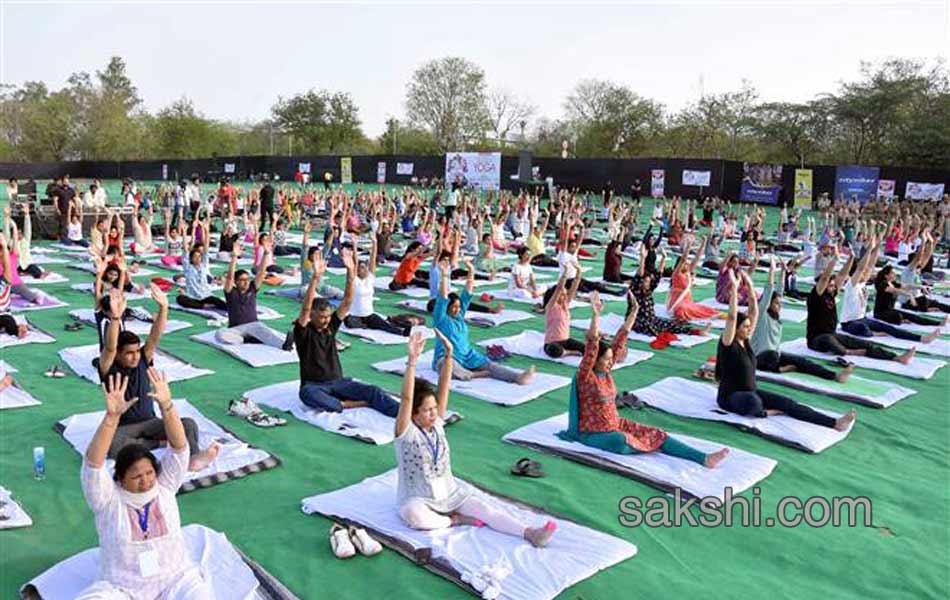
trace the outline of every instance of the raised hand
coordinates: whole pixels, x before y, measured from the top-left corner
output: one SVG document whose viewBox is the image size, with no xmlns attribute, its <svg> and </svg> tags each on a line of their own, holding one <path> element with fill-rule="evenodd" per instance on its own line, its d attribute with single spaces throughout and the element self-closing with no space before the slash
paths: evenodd
<svg viewBox="0 0 950 600">
<path fill-rule="evenodd" d="M 313 267 L 313 275 L 316 277 L 320 277 L 325 273 L 326 269 L 326 263 L 323 256 L 320 252 L 316 252 L 313 259 L 312 263 Z"/>
<path fill-rule="evenodd" d="M 355 271 L 356 267 L 355 251 L 352 249 L 344 248 L 341 253 L 341 259 L 344 265 L 348 272 L 352 272 Z"/>
<path fill-rule="evenodd" d="M 442 343 L 444 347 L 446 356 L 450 356 L 453 354 L 454 348 L 452 344 L 444 334 L 437 328 L 433 328 L 434 333 Z"/>
<path fill-rule="evenodd" d="M 126 308 L 126 299 L 123 290 L 119 288 L 114 288 L 109 291 L 111 317 L 114 319 L 121 319 Z"/>
<path fill-rule="evenodd" d="M 153 367 L 148 368 L 148 378 L 152 385 L 152 391 L 149 392 L 149 396 L 159 403 L 160 408 L 163 412 L 172 406 L 171 391 L 165 373 L 159 371 Z"/>
<path fill-rule="evenodd" d="M 129 408 L 139 400 L 137 397 L 126 402 L 125 396 L 128 384 L 128 379 L 119 374 L 114 373 L 101 385 L 105 395 L 106 414 L 115 417 L 119 417 L 129 410 Z"/>
<path fill-rule="evenodd" d="M 595 314 L 599 315 L 601 311 L 602 307 L 602 303 L 600 299 L 599 291 L 596 290 L 591 293 L 589 297 L 589 301 L 593 310 Z"/>
<path fill-rule="evenodd" d="M 160 306 L 158 307 L 167 308 L 168 306 L 168 301 L 167 296 L 156 283 L 151 283 L 149 288 L 152 299 Z"/>
<path fill-rule="evenodd" d="M 410 362 L 414 363 L 424 350 L 425 343 L 425 339 L 421 331 L 412 331 L 407 343 L 408 357 Z"/>
<path fill-rule="evenodd" d="M 738 288 L 738 280 L 735 271 L 731 269 L 727 269 L 727 273 L 729 280 L 731 288 L 736 289 Z"/>
<path fill-rule="evenodd" d="M 632 289 L 628 289 L 627 293 L 627 297 L 628 305 L 630 312 L 635 312 L 639 310 L 639 303 Z"/>
</svg>

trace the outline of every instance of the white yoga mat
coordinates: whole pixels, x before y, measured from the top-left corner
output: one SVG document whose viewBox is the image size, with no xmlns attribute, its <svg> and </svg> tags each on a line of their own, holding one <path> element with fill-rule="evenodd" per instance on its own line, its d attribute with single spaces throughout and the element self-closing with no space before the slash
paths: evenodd
<svg viewBox="0 0 950 600">
<path fill-rule="evenodd" d="M 387 416 L 369 407 L 346 409 L 340 412 L 320 411 L 307 406 L 299 400 L 300 380 L 294 380 L 252 389 L 244 393 L 244 397 L 259 405 L 290 413 L 295 417 L 326 431 L 380 445 L 392 443 L 394 437 L 395 419 Z M 447 410 L 447 416 L 455 413 Z"/>
<path fill-rule="evenodd" d="M 516 322 L 530 319 L 533 315 L 525 311 L 507 308 L 498 313 L 488 313 L 468 311 L 465 316 L 465 320 L 470 323 L 481 326 L 491 327 L 498 326 L 511 322 Z M 427 300 L 405 300 L 397 303 L 397 306 L 418 312 L 426 313 Z"/>
<path fill-rule="evenodd" d="M 134 318 L 125 320 L 124 325 L 126 330 L 130 331 L 140 336 L 146 336 L 151 332 L 152 323 L 139 320 Z M 88 325 L 95 327 L 96 323 L 95 318 L 95 311 L 92 309 L 76 309 L 69 312 L 69 316 Z M 169 319 L 166 322 L 163 334 L 168 334 L 191 327 L 191 324 L 184 321 Z"/>
<path fill-rule="evenodd" d="M 800 323 L 807 321 L 807 311 L 788 307 L 782 307 L 781 312 L 781 319 L 783 322 Z M 699 302 L 699 303 L 716 309 L 724 312 L 728 312 L 729 306 L 719 302 L 714 298 L 710 298 Z M 738 310 L 746 312 L 749 308 L 740 306 Z"/>
<path fill-rule="evenodd" d="M 218 341 L 215 336 L 216 331 L 212 330 L 201 334 L 191 336 L 190 339 L 212 346 L 253 367 L 262 367 L 299 362 L 296 351 L 287 351 L 263 344 L 255 343 L 233 344 L 225 344 Z M 277 335 L 283 335 L 275 330 L 271 329 Z"/>
<path fill-rule="evenodd" d="M 726 324 L 725 319 L 703 319 L 690 322 L 697 326 L 708 324 L 717 329 L 724 329 Z M 654 311 L 655 316 L 666 319 L 677 320 L 669 311 L 665 305 L 659 304 L 655 304 Z"/>
<path fill-rule="evenodd" d="M 575 368 L 579 368 L 581 356 L 570 356 L 554 359 L 543 352 L 544 340 L 544 333 L 533 330 L 525 330 L 520 333 L 512 336 L 491 339 L 479 342 L 480 346 L 486 347 L 490 345 L 500 345 L 511 353 L 536 359 L 555 362 Z M 653 353 L 628 348 L 625 361 L 614 364 L 613 369 L 617 369 L 634 365 L 653 357 Z"/>
<path fill-rule="evenodd" d="M 253 572 L 237 552 L 225 535 L 197 524 L 183 526 L 182 532 L 190 561 L 199 566 L 202 575 L 210 584 L 213 589 L 215 598 L 257 600 L 264 597 L 259 590 L 259 583 Z M 92 548 L 75 555 L 55 565 L 29 582 L 44 600 L 73 600 L 85 589 L 97 581 L 99 569 L 100 548 Z"/>
<path fill-rule="evenodd" d="M 463 394 L 492 403 L 508 406 L 519 405 L 571 384 L 569 378 L 537 372 L 528 385 L 520 385 L 487 378 L 479 378 L 468 381 L 452 380 L 451 387 L 452 392 Z M 430 350 L 420 356 L 417 363 L 416 376 L 424 379 L 435 385 L 438 384 L 439 374 L 430 367 L 434 352 Z M 374 369 L 400 375 L 404 373 L 407 360 L 405 356 L 390 360 L 379 362 L 372 365 Z"/>
<path fill-rule="evenodd" d="M 600 571 L 635 555 L 638 549 L 629 542 L 562 519 L 556 519 L 558 527 L 546 548 L 536 549 L 521 538 L 496 532 L 487 527 L 455 527 L 441 530 L 425 531 L 410 529 L 399 517 L 395 503 L 397 480 L 397 471 L 392 470 L 339 490 L 302 499 L 302 512 L 352 521 L 389 538 L 410 551 L 429 547 L 434 561 L 445 561 L 457 572 L 479 574 L 499 561 L 512 569 L 511 575 L 499 581 L 502 600 L 550 600 L 568 588 Z M 520 521 L 537 526 L 550 518 L 473 487 L 476 497 L 495 509 L 503 511 Z M 469 485 L 460 479 L 460 485 Z"/>
<path fill-rule="evenodd" d="M 19 296 L 14 295 L 11 305 L 11 312 L 17 313 L 22 312 L 27 312 L 45 310 L 59 308 L 69 306 L 68 303 L 62 301 L 52 295 L 41 292 L 39 293 L 44 297 L 41 304 L 28 303 Z"/>
<path fill-rule="evenodd" d="M 85 263 L 72 263 L 68 266 L 70 268 L 86 272 L 95 275 L 96 273 L 96 268 L 94 264 L 90 262 Z M 146 268 L 140 267 L 134 272 L 131 270 L 128 271 L 130 277 L 140 277 L 153 276 L 157 274 L 156 271 Z M 150 261 L 146 261 L 147 264 Z"/>
<path fill-rule="evenodd" d="M 818 453 L 839 442 L 847 436 L 851 428 L 844 432 L 791 418 L 786 415 L 771 416 L 763 418 L 749 417 L 727 412 L 719 407 L 716 401 L 717 389 L 714 385 L 677 377 L 669 377 L 632 392 L 647 405 L 679 416 L 730 423 L 768 438 L 813 453 Z M 813 407 L 820 412 L 837 419 L 841 414 Z"/>
<path fill-rule="evenodd" d="M 169 303 L 169 309 L 176 310 L 192 314 L 208 319 L 214 319 L 216 320 L 227 319 L 227 312 L 208 309 L 202 309 L 186 308 L 181 306 L 172 298 Z M 284 316 L 275 310 L 265 306 L 258 304 L 257 309 L 257 315 L 259 320 L 273 320 L 282 318 Z"/>
<path fill-rule="evenodd" d="M 524 445 L 594 466 L 622 473 L 626 476 L 649 483 L 665 491 L 680 487 L 689 496 L 700 498 L 710 496 L 723 500 L 725 489 L 730 487 L 734 494 L 739 494 L 767 477 L 778 463 L 774 460 L 731 447 L 730 454 L 717 468 L 710 469 L 691 461 L 657 452 L 642 454 L 617 454 L 572 441 L 563 440 L 556 435 L 568 428 L 568 412 L 525 426 L 505 435 L 502 440 L 518 445 Z M 720 450 L 724 445 L 713 442 L 680 434 L 669 434 L 674 438 L 707 454 Z"/>
<path fill-rule="evenodd" d="M 938 329 L 942 329 L 940 325 L 920 325 L 915 323 L 905 322 L 900 325 L 901 328 L 914 333 L 925 335 L 929 334 Z M 874 318 L 872 313 L 869 313 L 865 316 L 870 319 Z M 942 335 L 945 337 L 950 334 L 945 331 Z"/>
<path fill-rule="evenodd" d="M 58 257 L 54 255 L 44 254 L 37 254 L 38 250 L 39 249 L 33 248 L 31 252 L 31 262 L 38 265 L 57 264 L 68 264 L 72 261 L 66 258 Z"/>
<path fill-rule="evenodd" d="M 496 300 L 500 300 L 506 302 L 516 302 L 525 304 L 529 304 L 536 307 L 540 307 L 543 297 L 535 299 L 530 299 L 516 294 L 512 294 L 506 287 L 498 290 L 492 290 L 487 292 Z M 589 307 L 588 303 L 575 298 L 570 304 L 570 309 Z"/>
<path fill-rule="evenodd" d="M 90 282 L 82 282 L 84 283 L 73 284 L 70 286 L 72 290 L 90 294 L 94 293 L 94 283 Z M 125 297 L 127 301 L 131 301 L 142 300 L 150 298 L 150 294 L 147 290 L 140 294 L 133 291 L 125 293 Z"/>
<path fill-rule="evenodd" d="M 382 291 L 388 291 L 399 294 L 416 298 L 428 298 L 429 294 L 428 288 L 424 288 L 412 286 L 396 291 L 390 290 L 388 286 L 392 280 L 392 276 L 376 276 L 374 282 L 374 289 Z"/>
<path fill-rule="evenodd" d="M 185 399 L 174 399 L 179 417 L 193 419 L 198 426 L 198 442 L 200 448 L 206 448 L 216 441 L 220 446 L 219 454 L 213 462 L 200 472 L 189 472 L 188 476 L 191 481 L 236 471 L 267 459 L 271 456 L 268 452 L 250 446 L 205 416 Z M 85 455 L 86 450 L 104 416 L 104 410 L 73 415 L 60 421 L 63 438 L 81 455 Z M 160 461 L 169 449 L 163 447 L 152 451 Z M 106 467 L 111 473 L 114 468 L 114 460 L 107 458 Z M 156 416 L 162 415 L 156 403 L 154 409 Z"/>
<path fill-rule="evenodd" d="M 891 373 L 917 379 L 930 379 L 942 367 L 946 365 L 946 361 L 930 358 L 924 358 L 916 355 L 907 366 L 895 361 L 874 359 L 864 356 L 848 355 L 843 358 L 859 367 Z M 785 343 L 780 346 L 781 352 L 816 359 L 821 359 L 831 361 L 836 360 L 836 355 L 820 353 L 807 347 L 806 338 L 799 338 Z"/>
<path fill-rule="evenodd" d="M 41 403 L 29 393 L 14 384 L 0 391 L 0 409 L 12 409 L 40 405 Z"/>
<path fill-rule="evenodd" d="M 88 345 L 61 349 L 58 354 L 63 361 L 79 376 L 97 385 L 101 382 L 96 368 L 92 364 L 92 360 L 100 356 L 100 350 L 98 344 Z M 215 373 L 211 370 L 198 368 L 169 355 L 161 350 L 157 350 L 153 357 L 154 366 L 160 371 L 164 372 L 170 382 L 186 380 Z"/>
<path fill-rule="evenodd" d="M 0 484 L 0 500 L 6 504 L 3 508 L 5 514 L 8 518 L 4 520 L 0 520 L 0 530 L 33 526 L 33 521 L 22 507 L 14 500 L 11 492 Z"/>
<path fill-rule="evenodd" d="M 22 283 L 29 286 L 38 285 L 43 285 L 67 283 L 70 279 L 54 271 L 48 271 L 49 274 L 45 277 L 41 278 L 36 278 L 25 274 L 21 274 Z"/>
<path fill-rule="evenodd" d="M 358 328 L 350 328 L 343 324 L 339 331 L 348 335 L 358 337 L 370 343 L 381 345 L 392 345 L 407 344 L 408 337 L 376 329 Z M 434 337 L 434 332 L 429 328 L 422 326 L 413 327 L 413 332 L 418 331 L 422 333 L 424 339 L 429 339 Z"/>
<path fill-rule="evenodd" d="M 888 408 L 897 402 L 917 393 L 917 391 L 894 383 L 863 378 L 852 374 L 848 379 L 848 383 L 859 383 L 872 384 L 885 389 L 884 394 L 871 394 L 847 385 L 800 373 L 778 373 L 756 370 L 756 379 L 774 383 L 801 390 L 823 394 L 877 408 Z"/>
<path fill-rule="evenodd" d="M 905 350 L 916 348 L 918 353 L 928 354 L 945 358 L 950 357 L 950 340 L 943 339 L 939 337 L 931 342 L 927 343 L 920 341 L 907 340 L 887 335 L 882 336 L 876 335 L 870 338 L 865 338 L 849 334 L 839 327 L 838 334 L 875 343 L 892 349 Z"/>
<path fill-rule="evenodd" d="M 46 333 L 34 328 L 31 325 L 26 336 L 22 338 L 15 336 L 8 335 L 4 333 L 0 333 L 0 349 L 29 344 L 34 343 L 41 343 L 43 344 L 56 342 L 54 338 Z M 22 318 L 17 319 L 17 321 L 22 323 Z"/>
<path fill-rule="evenodd" d="M 601 333 L 612 335 L 616 333 L 625 321 L 625 316 L 613 313 L 601 314 L 599 326 Z M 708 335 L 696 335 L 676 334 L 679 339 L 670 344 L 671 346 L 685 348 L 689 348 L 716 339 L 712 336 Z M 643 342 L 648 344 L 653 341 L 656 337 L 631 331 L 628 335 L 628 340 Z M 586 331 L 590 326 L 590 319 L 575 319 L 571 321 L 571 326 L 580 330 Z"/>
</svg>

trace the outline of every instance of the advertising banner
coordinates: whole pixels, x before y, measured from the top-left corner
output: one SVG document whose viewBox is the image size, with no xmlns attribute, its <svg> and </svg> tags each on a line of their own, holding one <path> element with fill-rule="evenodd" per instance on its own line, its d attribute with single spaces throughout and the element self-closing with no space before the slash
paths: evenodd
<svg viewBox="0 0 950 600">
<path fill-rule="evenodd" d="M 710 186 L 711 175 L 711 171 L 684 170 L 682 173 L 682 185 L 706 187 Z"/>
<path fill-rule="evenodd" d="M 396 171 L 396 175 L 404 175 L 409 176 L 413 175 L 414 167 L 414 163 L 397 162 Z"/>
<path fill-rule="evenodd" d="M 856 197 L 859 202 L 863 204 L 871 200 L 876 196 L 878 188 L 879 167 L 849 166 L 837 166 L 836 171 L 836 181 L 834 195 L 835 200 L 843 197 L 847 202 Z"/>
<path fill-rule="evenodd" d="M 311 173 L 311 163 L 307 162 L 299 162 L 298 165 L 298 172 L 302 173 L 307 174 Z"/>
<path fill-rule="evenodd" d="M 945 190 L 945 184 L 923 183 L 913 182 L 907 181 L 906 188 L 905 198 L 915 200 L 932 200 L 936 201 L 941 200 Z"/>
<path fill-rule="evenodd" d="M 660 198 L 664 197 L 665 189 L 665 171 L 662 169 L 653 169 L 651 172 L 651 197 L 656 198 Z"/>
<path fill-rule="evenodd" d="M 880 199 L 893 199 L 895 195 L 896 185 L 896 181 L 894 180 L 880 179 L 878 183 L 877 198 Z"/>
<path fill-rule="evenodd" d="M 813 173 L 811 169 L 795 169 L 794 199 L 794 204 L 796 208 L 811 208 L 813 200 Z"/>
<path fill-rule="evenodd" d="M 377 183 L 383 184 L 386 180 L 386 162 L 379 161 L 377 165 Z"/>
<path fill-rule="evenodd" d="M 341 184 L 352 184 L 352 161 L 351 157 L 341 157 L 340 161 L 341 179 Z"/>
<path fill-rule="evenodd" d="M 743 178 L 740 191 L 740 201 L 769 204 L 775 205 L 779 203 L 782 189 L 782 165 L 747 163 L 743 164 Z"/>
<path fill-rule="evenodd" d="M 445 173 L 445 184 L 447 189 L 451 186 L 456 185 L 477 190 L 500 190 L 501 168 L 501 153 L 454 152 L 446 154 Z"/>
</svg>

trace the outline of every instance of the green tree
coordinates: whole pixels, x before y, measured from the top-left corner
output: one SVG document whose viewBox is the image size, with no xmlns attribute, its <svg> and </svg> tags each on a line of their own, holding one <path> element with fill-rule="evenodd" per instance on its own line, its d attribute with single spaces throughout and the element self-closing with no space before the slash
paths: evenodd
<svg viewBox="0 0 950 600">
<path fill-rule="evenodd" d="M 366 141 L 361 130 L 357 107 L 349 94 L 340 92 L 332 93 L 325 90 L 317 91 L 311 90 L 287 99 L 280 98 L 272 110 L 274 123 L 283 132 L 293 136 L 295 150 L 302 152 L 317 153 L 327 152 L 332 153 L 346 152 Z"/>
<path fill-rule="evenodd" d="M 486 112 L 486 90 L 485 75 L 482 69 L 466 59 L 457 57 L 446 57 L 424 63 L 414 72 L 407 87 L 406 107 L 408 117 L 413 126 L 427 130 L 436 138 L 441 152 L 464 149 L 466 144 L 480 142 L 489 128 Z"/>
<path fill-rule="evenodd" d="M 577 154 L 585 156 L 640 156 L 654 137 L 660 134 L 663 126 L 663 106 L 640 96 L 625 86 L 602 80 L 585 80 L 578 83 L 565 101 L 567 120 L 577 139 Z"/>
</svg>

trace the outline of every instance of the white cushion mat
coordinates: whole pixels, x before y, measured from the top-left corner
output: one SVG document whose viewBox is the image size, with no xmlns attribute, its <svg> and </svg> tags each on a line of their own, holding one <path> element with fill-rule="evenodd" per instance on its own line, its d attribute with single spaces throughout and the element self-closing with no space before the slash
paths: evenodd
<svg viewBox="0 0 950 600">
<path fill-rule="evenodd" d="M 421 298 L 428 298 L 429 294 L 428 288 L 419 287 L 412 285 L 404 289 L 395 291 L 389 289 L 389 285 L 392 280 L 392 276 L 376 276 L 374 282 L 374 289 L 382 291 L 388 291 L 412 297 Z"/>
<path fill-rule="evenodd" d="M 15 336 L 8 335 L 5 333 L 0 333 L 0 349 L 34 343 L 41 343 L 43 344 L 55 342 L 55 339 L 50 335 L 31 326 L 26 336 L 22 338 Z M 18 323 L 23 322 L 22 318 L 16 319 Z"/>
<path fill-rule="evenodd" d="M 180 305 L 173 298 L 169 302 L 169 309 L 176 310 L 215 320 L 227 319 L 227 312 L 209 309 L 202 309 L 186 308 Z M 257 315 L 259 320 L 270 320 L 279 319 L 284 316 L 271 308 L 258 304 L 257 309 Z"/>
<path fill-rule="evenodd" d="M 29 285 L 39 285 L 68 283 L 69 279 L 61 274 L 53 271 L 48 271 L 49 274 L 43 278 L 36 278 L 26 274 L 21 274 L 21 278 L 24 284 Z"/>
<path fill-rule="evenodd" d="M 525 330 L 520 333 L 512 336 L 495 338 L 478 342 L 479 345 L 486 347 L 490 345 L 500 345 L 511 353 L 532 358 L 560 363 L 578 369 L 581 360 L 581 356 L 568 356 L 554 359 L 543 352 L 544 338 L 544 333 L 533 330 Z M 644 361 L 652 357 L 654 353 L 628 348 L 624 362 L 614 364 L 613 369 L 621 368 L 634 365 Z"/>
<path fill-rule="evenodd" d="M 709 384 L 677 377 L 668 377 L 648 386 L 632 391 L 638 398 L 650 406 L 679 416 L 724 422 L 750 430 L 764 437 L 794 446 L 809 452 L 818 453 L 843 440 L 851 430 L 840 432 L 830 428 L 794 419 L 786 415 L 779 415 L 762 418 L 744 416 L 724 411 L 716 403 L 717 387 Z M 841 414 L 815 408 L 814 409 L 837 419 Z"/>
<path fill-rule="evenodd" d="M 0 530 L 32 526 L 33 522 L 27 513 L 17 502 L 13 500 L 12 493 L 0 484 L 0 500 L 7 504 L 4 507 L 4 511 L 8 518 L 4 520 L 0 520 Z"/>
<path fill-rule="evenodd" d="M 430 548 L 433 560 L 443 560 L 460 573 L 479 573 L 499 562 L 510 567 L 513 573 L 500 581 L 501 598 L 508 600 L 543 600 L 552 599 L 569 587 L 637 553 L 636 546 L 616 537 L 558 518 L 558 529 L 545 549 L 536 549 L 521 538 L 496 532 L 487 527 L 456 527 L 431 531 L 411 530 L 399 517 L 395 503 L 398 472 L 394 469 L 339 490 L 302 499 L 302 511 L 350 520 L 395 539 L 413 549 Z M 475 488 L 474 495 L 494 509 L 504 511 L 518 520 L 537 526 L 545 521 L 547 517 Z"/>
<path fill-rule="evenodd" d="M 605 333 L 610 335 L 614 335 L 624 323 L 625 319 L 624 315 L 612 313 L 601 314 L 599 326 L 601 333 Z M 676 347 L 689 348 L 716 339 L 712 336 L 708 335 L 698 335 L 676 334 L 679 339 L 669 345 Z M 637 341 L 648 343 L 652 342 L 656 337 L 631 331 L 628 335 L 628 340 Z M 590 319 L 575 319 L 571 321 L 571 326 L 578 329 L 586 331 L 590 326 Z"/>
<path fill-rule="evenodd" d="M 864 356 L 847 355 L 843 358 L 859 367 L 891 373 L 917 379 L 930 379 L 942 367 L 946 365 L 946 361 L 930 358 L 924 358 L 916 355 L 907 366 L 895 361 L 875 359 Z M 783 343 L 780 347 L 781 352 L 816 359 L 821 359 L 831 361 L 836 359 L 836 355 L 817 352 L 807 347 L 807 340 L 803 337 Z"/>
<path fill-rule="evenodd" d="M 342 324 L 339 331 L 348 335 L 358 337 L 373 344 L 384 345 L 390 345 L 407 344 L 408 337 L 376 329 L 360 328 L 350 328 Z M 413 328 L 413 331 L 420 331 L 425 339 L 429 339 L 434 337 L 434 332 L 426 327 L 418 326 Z"/>
<path fill-rule="evenodd" d="M 498 313 L 488 313 L 468 311 L 465 316 L 465 320 L 474 324 L 490 326 L 498 326 L 506 323 L 526 320 L 531 318 L 533 315 L 525 311 L 507 308 Z M 405 300 L 397 303 L 398 306 L 419 312 L 426 312 L 427 300 Z M 474 301 L 478 301 L 476 296 Z"/>
<path fill-rule="evenodd" d="M 124 321 L 125 329 L 134 333 L 140 336 L 147 336 L 150 332 L 153 324 L 133 318 Z M 75 309 L 69 312 L 70 317 L 92 326 L 95 327 L 95 311 L 92 309 Z M 178 320 L 168 319 L 166 322 L 163 334 L 168 334 L 191 327 L 190 323 Z"/>
<path fill-rule="evenodd" d="M 662 489 L 680 488 L 691 496 L 699 498 L 710 496 L 723 499 L 726 487 L 731 488 L 734 494 L 738 494 L 766 478 L 778 463 L 774 460 L 731 447 L 730 455 L 716 468 L 710 469 L 691 461 L 658 452 L 639 454 L 617 454 L 572 441 L 563 440 L 556 435 L 568 428 L 568 412 L 543 420 L 535 422 L 506 434 L 502 439 L 510 443 L 542 448 L 557 453 L 565 453 L 582 461 L 586 458 L 601 463 L 605 462 L 623 471 L 635 479 L 643 479 L 660 485 Z M 721 449 L 724 445 L 713 442 L 680 434 L 670 434 L 676 439 L 708 454 Z"/>
<path fill-rule="evenodd" d="M 79 376 L 97 385 L 101 382 L 96 368 L 92 364 L 92 359 L 100 357 L 100 351 L 98 343 L 82 346 L 63 348 L 58 353 L 61 359 Z M 153 356 L 154 367 L 165 373 L 169 381 L 181 381 L 215 373 L 212 370 L 197 368 L 174 357 L 158 349 Z"/>
<path fill-rule="evenodd" d="M 918 353 L 929 354 L 946 358 L 950 357 L 950 340 L 938 338 L 929 343 L 898 338 L 888 335 L 880 335 L 876 334 L 870 338 L 866 338 L 852 335 L 845 332 L 839 325 L 838 334 L 882 345 L 893 349 L 904 350 L 908 350 L 912 348 L 916 348 Z"/>
<path fill-rule="evenodd" d="M 95 288 L 93 282 L 85 282 L 81 283 L 73 284 L 70 286 L 72 290 L 91 294 L 94 293 Z M 133 291 L 125 293 L 125 297 L 127 301 L 141 300 L 150 298 L 150 294 L 147 290 L 142 293 L 137 293 Z"/>
<path fill-rule="evenodd" d="M 215 338 L 216 331 L 212 330 L 201 334 L 190 336 L 194 340 L 212 346 L 253 367 L 261 367 L 299 362 L 296 351 L 287 351 L 260 343 L 226 344 L 220 342 Z M 276 335 L 283 335 L 275 330 L 271 329 Z"/>
<path fill-rule="evenodd" d="M 801 373 L 779 373 L 757 370 L 755 375 L 758 380 L 766 381 L 793 388 L 823 394 L 877 408 L 887 408 L 899 401 L 917 393 L 918 391 L 890 382 L 866 379 L 853 374 L 849 377 L 848 382 L 861 382 L 872 383 L 886 389 L 885 393 L 880 395 L 873 395 L 847 387 L 847 385 Z"/>
</svg>

